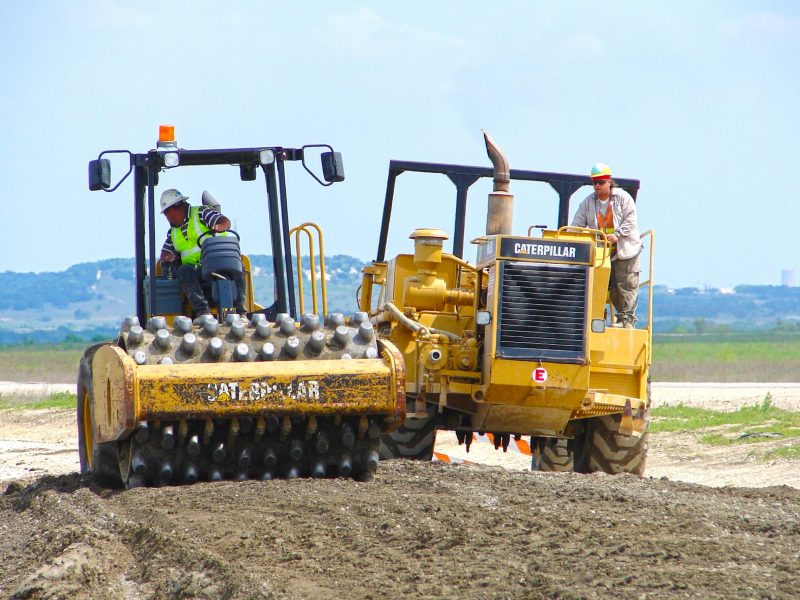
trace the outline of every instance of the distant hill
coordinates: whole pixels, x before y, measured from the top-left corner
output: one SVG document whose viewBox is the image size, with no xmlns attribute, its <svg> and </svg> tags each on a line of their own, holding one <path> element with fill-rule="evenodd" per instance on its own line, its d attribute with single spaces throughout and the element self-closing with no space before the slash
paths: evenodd
<svg viewBox="0 0 800 600">
<path fill-rule="evenodd" d="M 654 324 L 660 332 L 685 331 L 701 333 L 713 330 L 723 332 L 727 330 L 751 330 L 775 327 L 796 329 L 800 324 L 800 287 L 740 285 L 729 291 L 715 288 L 701 289 L 692 287 L 671 289 L 666 286 L 654 286 Z"/>
<path fill-rule="evenodd" d="M 135 272 L 133 258 L 105 260 L 75 265 L 61 272 L 26 273 L 0 272 L 0 344 L 105 339 L 113 335 L 123 317 L 135 313 L 133 293 Z M 739 285 L 732 290 L 654 287 L 654 329 L 659 332 L 723 332 L 727 330 L 750 330 L 774 327 L 800 328 L 800 287 Z M 365 260 L 345 255 L 334 255 L 325 258 L 328 287 L 328 306 L 330 311 L 352 313 L 356 308 L 356 294 Z M 264 305 L 273 297 L 272 257 L 264 255 L 250 255 L 254 277 L 256 298 Z M 309 284 L 310 270 L 308 257 L 303 258 L 306 281 L 306 298 L 310 308 Z M 646 295 L 640 296 L 640 318 L 646 318 Z"/>
<path fill-rule="evenodd" d="M 135 314 L 134 284 L 135 278 L 134 258 L 122 259 L 111 259 L 75 265 L 62 272 L 24 273 L 0 272 L 0 344 L 13 344 L 27 341 L 42 342 L 56 342 L 68 339 L 104 339 L 113 336 L 124 316 Z M 356 294 L 364 261 L 344 255 L 325 256 L 328 308 L 330 312 L 353 313 L 357 307 Z M 255 298 L 265 305 L 271 304 L 274 296 L 272 256 L 249 255 L 253 272 Z M 306 277 L 305 296 L 309 311 L 311 306 L 310 285 L 310 266 L 308 257 L 304 257 L 303 264 Z M 317 257 L 315 266 L 319 271 L 319 261 Z M 321 304 L 321 293 L 317 299 Z"/>
</svg>

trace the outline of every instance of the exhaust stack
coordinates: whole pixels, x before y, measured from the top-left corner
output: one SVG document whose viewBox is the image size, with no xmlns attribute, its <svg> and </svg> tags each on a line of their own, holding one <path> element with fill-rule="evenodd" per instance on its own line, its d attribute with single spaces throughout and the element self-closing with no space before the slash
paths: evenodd
<svg viewBox="0 0 800 600">
<path fill-rule="evenodd" d="M 494 183 L 493 192 L 489 194 L 486 228 L 486 235 L 510 234 L 512 228 L 514 195 L 509 193 L 510 171 L 506 157 L 484 129 L 483 131 L 488 155 L 493 164 L 494 170 Z"/>
</svg>

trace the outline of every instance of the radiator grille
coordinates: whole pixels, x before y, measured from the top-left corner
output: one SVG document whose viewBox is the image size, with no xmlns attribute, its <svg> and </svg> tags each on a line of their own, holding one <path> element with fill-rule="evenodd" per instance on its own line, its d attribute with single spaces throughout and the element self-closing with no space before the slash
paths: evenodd
<svg viewBox="0 0 800 600">
<path fill-rule="evenodd" d="M 585 322 L 587 295 L 588 266 L 579 265 L 549 264 L 510 261 L 501 261 L 497 356 L 509 358 L 544 360 L 555 362 L 581 362 L 585 357 Z"/>
</svg>

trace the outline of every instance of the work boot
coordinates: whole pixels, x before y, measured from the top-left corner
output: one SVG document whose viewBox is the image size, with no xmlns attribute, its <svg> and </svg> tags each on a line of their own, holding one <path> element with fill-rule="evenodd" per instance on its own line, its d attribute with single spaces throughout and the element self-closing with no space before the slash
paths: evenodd
<svg viewBox="0 0 800 600">
<path fill-rule="evenodd" d="M 627 313 L 622 314 L 618 315 L 618 320 L 621 324 L 622 327 L 627 328 L 634 328 L 636 318 L 633 314 Z"/>
<path fill-rule="evenodd" d="M 196 318 L 204 315 L 208 315 L 212 314 L 212 313 L 207 302 L 201 302 L 203 303 L 192 301 L 194 300 L 190 295 L 189 299 L 192 306 L 192 311 Z"/>
</svg>

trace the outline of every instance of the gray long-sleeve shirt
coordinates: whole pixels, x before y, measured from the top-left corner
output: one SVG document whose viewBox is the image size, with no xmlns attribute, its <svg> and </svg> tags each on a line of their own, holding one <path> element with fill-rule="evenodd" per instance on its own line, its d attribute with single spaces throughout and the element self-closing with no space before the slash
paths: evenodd
<svg viewBox="0 0 800 600">
<path fill-rule="evenodd" d="M 624 189 L 614 187 L 612 191 L 610 201 L 614 222 L 615 234 L 619 238 L 617 242 L 617 257 L 621 259 L 629 259 L 639 254 L 641 247 L 640 235 L 638 227 L 636 205 L 631 196 Z M 599 209 L 598 200 L 596 194 L 592 193 L 583 200 L 579 206 L 571 224 L 572 226 L 598 229 L 597 213 Z"/>
</svg>

